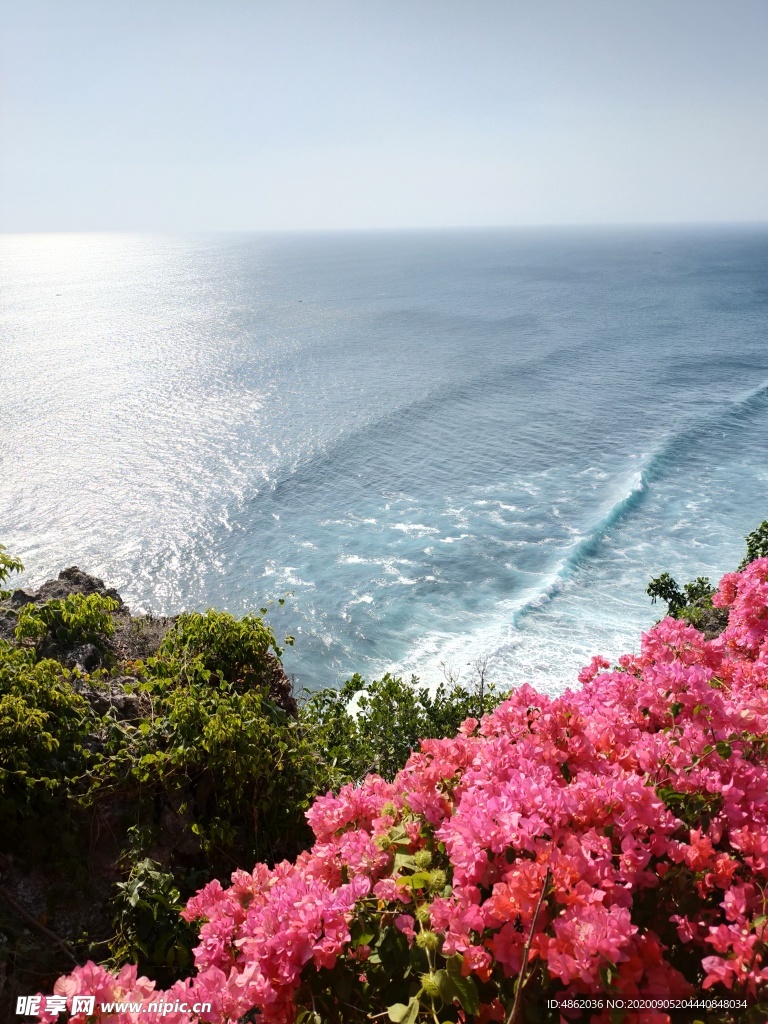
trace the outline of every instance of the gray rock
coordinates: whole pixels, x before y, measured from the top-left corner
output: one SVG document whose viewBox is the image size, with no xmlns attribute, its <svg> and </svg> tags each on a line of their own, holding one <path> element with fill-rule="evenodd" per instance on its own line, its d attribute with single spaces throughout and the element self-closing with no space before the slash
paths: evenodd
<svg viewBox="0 0 768 1024">
<path fill-rule="evenodd" d="M 90 704 L 97 715 L 102 716 L 110 712 L 120 721 L 136 720 L 147 715 L 151 709 L 151 702 L 148 694 L 133 692 L 133 688 L 137 682 L 135 678 L 128 676 L 118 676 L 105 681 L 102 686 L 85 679 L 74 682 L 74 687 Z"/>
<path fill-rule="evenodd" d="M 63 664 L 70 669 L 78 669 L 82 672 L 91 672 L 98 668 L 102 662 L 102 653 L 97 646 L 91 643 L 87 643 L 73 648 L 69 650 L 63 659 Z"/>
<path fill-rule="evenodd" d="M 48 581 L 42 585 L 37 593 L 33 597 L 35 603 L 42 603 L 55 598 L 62 599 L 70 594 L 77 593 L 88 595 L 95 593 L 112 598 L 118 602 L 119 607 L 123 607 L 123 602 L 116 590 L 106 587 L 103 580 L 85 573 L 75 565 L 60 572 L 58 579 Z"/>
</svg>

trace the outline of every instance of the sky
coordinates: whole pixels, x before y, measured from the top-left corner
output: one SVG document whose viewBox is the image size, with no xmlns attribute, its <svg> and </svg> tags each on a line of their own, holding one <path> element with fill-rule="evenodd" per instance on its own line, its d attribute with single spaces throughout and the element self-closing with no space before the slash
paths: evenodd
<svg viewBox="0 0 768 1024">
<path fill-rule="evenodd" d="M 768 221 L 768 0 L 0 0 L 0 231 L 302 230 L 523 225 Z"/>
</svg>

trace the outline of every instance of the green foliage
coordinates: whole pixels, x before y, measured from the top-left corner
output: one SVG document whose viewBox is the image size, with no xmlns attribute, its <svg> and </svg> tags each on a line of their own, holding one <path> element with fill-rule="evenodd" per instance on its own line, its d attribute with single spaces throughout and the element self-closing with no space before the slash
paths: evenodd
<svg viewBox="0 0 768 1024">
<path fill-rule="evenodd" d="M 660 598 L 666 602 L 668 615 L 674 618 L 681 619 L 698 628 L 704 628 L 714 619 L 719 619 L 722 614 L 715 610 L 712 601 L 715 590 L 708 577 L 699 577 L 695 580 L 684 585 L 682 590 L 669 573 L 664 573 L 651 581 L 646 591 L 654 603 Z"/>
<path fill-rule="evenodd" d="M 131 842 L 115 897 L 102 911 L 104 919 L 117 907 L 116 936 L 93 947 L 93 937 L 82 940 L 83 955 L 104 957 L 107 942 L 113 965 L 136 958 L 142 970 L 165 984 L 184 972 L 195 935 L 176 913 L 201 883 L 214 875 L 226 881 L 236 866 L 296 856 L 311 838 L 303 811 L 326 779 L 321 757 L 310 748 L 296 719 L 276 704 L 269 683 L 280 669 L 273 632 L 255 615 L 239 621 L 224 613 L 182 615 L 154 658 L 117 666 L 121 693 L 128 697 L 124 672 L 133 676 L 133 703 L 98 715 L 93 708 L 105 704 L 98 690 L 109 693 L 109 673 L 75 676 L 54 659 L 42 659 L 22 641 L 52 639 L 73 642 L 108 638 L 113 629 L 110 614 L 116 603 L 98 596 L 76 596 L 23 610 L 15 642 L 0 642 L 0 852 L 12 852 L 20 866 L 44 865 L 61 899 L 83 903 L 92 856 L 103 873 L 103 852 L 97 858 L 92 838 L 121 847 L 133 825 L 147 825 Z M 39 954 L 28 953 L 22 932 L 10 940 L 14 962 L 47 963 L 44 939 Z M 8 848 L 1 836 L 15 837 Z"/>
<path fill-rule="evenodd" d="M 764 520 L 757 528 L 746 537 L 747 548 L 746 556 L 738 567 L 740 571 L 757 558 L 768 557 L 768 520 Z"/>
<path fill-rule="evenodd" d="M 3 599 L 9 593 L 3 589 L 3 586 L 8 579 L 11 573 L 18 573 L 23 571 L 24 567 L 23 563 L 18 559 L 8 555 L 5 547 L 0 544 L 0 599 Z"/>
<path fill-rule="evenodd" d="M 176 674 L 181 679 L 190 680 L 208 673 L 236 685 L 240 690 L 256 684 L 268 677 L 271 670 L 269 655 L 279 658 L 282 652 L 270 627 L 258 616 L 252 614 L 238 620 L 228 613 L 210 609 L 204 613 L 182 613 L 166 636 L 156 658 L 149 664 L 156 674 Z"/>
<path fill-rule="evenodd" d="M 16 638 L 20 640 L 29 639 L 39 641 L 51 636 L 55 641 L 70 644 L 92 643 L 103 649 L 105 638 L 113 635 L 115 627 L 110 614 L 119 607 L 117 600 L 95 593 L 88 596 L 76 592 L 63 599 L 54 599 L 39 607 L 32 604 L 26 605 L 19 610 Z"/>
<path fill-rule="evenodd" d="M 339 689 L 325 689 L 311 694 L 301 709 L 301 722 L 311 735 L 313 746 L 322 751 L 329 768 L 331 785 L 360 780 L 368 773 L 375 772 L 388 779 L 392 779 L 421 739 L 455 735 L 462 722 L 470 716 L 478 717 L 493 710 L 503 698 L 492 687 L 472 689 L 457 685 L 451 687 L 441 684 L 432 695 L 414 676 L 409 682 L 387 673 L 382 679 L 367 683 L 357 674 Z"/>
<path fill-rule="evenodd" d="M 667 604 L 668 614 L 677 618 L 677 614 L 685 604 L 685 598 L 677 583 L 670 574 L 665 572 L 657 578 L 652 579 L 646 591 L 655 605 L 657 599 L 661 599 Z"/>
<path fill-rule="evenodd" d="M 127 962 L 153 964 L 155 979 L 162 984 L 166 979 L 171 980 L 190 967 L 193 959 L 191 949 L 196 943 L 196 930 L 180 917 L 184 902 L 172 874 L 163 870 L 160 864 L 148 857 L 133 863 L 127 879 L 116 884 L 114 897 L 116 933 L 108 945 L 116 967 Z"/>
<path fill-rule="evenodd" d="M 685 597 L 684 605 L 679 611 L 677 617 L 700 629 L 705 628 L 707 624 L 714 619 L 723 616 L 722 626 L 726 625 L 724 614 L 714 608 L 712 600 L 715 590 L 708 577 L 698 577 L 697 579 L 684 585 L 683 590 Z"/>
<path fill-rule="evenodd" d="M 260 858 L 272 860 L 295 852 L 296 837 L 307 835 L 303 812 L 314 790 L 315 760 L 300 735 L 297 723 L 271 702 L 264 686 L 240 694 L 232 683 L 223 681 L 213 685 L 201 678 L 163 692 L 149 683 L 146 688 L 153 701 L 153 719 L 136 724 L 114 724 L 99 776 L 99 788 L 123 789 L 127 779 L 147 796 L 151 793 L 182 797 L 193 817 L 191 828 L 209 855 L 221 848 L 245 863 Z"/>
<path fill-rule="evenodd" d="M 16 793 L 25 805 L 33 792 L 42 788 L 55 791 L 67 779 L 84 771 L 86 756 L 83 745 L 96 720 L 88 704 L 71 686 L 70 673 L 54 660 L 46 659 L 36 663 L 32 652 L 14 647 L 0 639 L 0 794 Z M 7 808 L 4 801 L 0 806 L 0 823 L 5 823 Z"/>
<path fill-rule="evenodd" d="M 691 606 L 708 602 L 708 606 L 711 607 L 711 598 L 715 591 L 708 577 L 699 577 L 695 580 L 684 585 L 685 602 L 686 606 Z"/>
</svg>

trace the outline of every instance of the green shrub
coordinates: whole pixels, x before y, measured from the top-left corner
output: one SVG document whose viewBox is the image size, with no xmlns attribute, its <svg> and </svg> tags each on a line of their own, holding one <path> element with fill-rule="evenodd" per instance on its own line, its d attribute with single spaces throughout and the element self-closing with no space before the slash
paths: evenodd
<svg viewBox="0 0 768 1024">
<path fill-rule="evenodd" d="M 10 643 L 0 640 L 0 793 L 5 794 L 15 791 L 25 803 L 32 792 L 41 788 L 56 789 L 73 776 L 78 776 L 84 769 L 86 754 L 83 745 L 96 720 L 89 705 L 71 686 L 69 673 L 55 660 L 47 659 L 36 662 L 32 652 L 14 647 Z"/>
<path fill-rule="evenodd" d="M 651 580 L 646 591 L 651 598 L 652 603 L 656 603 L 657 599 L 663 600 L 667 605 L 667 613 L 674 618 L 685 604 L 684 596 L 679 586 L 669 573 L 664 572 L 660 577 Z"/>
<path fill-rule="evenodd" d="M 182 615 L 154 658 L 117 668 L 135 676 L 132 686 L 121 676 L 120 691 L 132 690 L 138 699 L 100 715 L 84 695 L 109 683 L 109 672 L 80 677 L 18 642 L 29 638 L 62 637 L 56 630 L 66 625 L 68 639 L 85 640 L 110 634 L 112 605 L 80 599 L 27 608 L 15 642 L 0 642 L 0 852 L 11 852 L 23 871 L 34 865 L 45 872 L 50 907 L 78 905 L 92 893 L 88 877 L 95 872 L 105 893 L 104 850 L 116 846 L 113 862 L 138 824 L 142 824 L 120 866 L 123 876 L 109 903 L 101 895 L 102 930 L 71 938 L 82 957 L 109 958 L 113 966 L 135 958 L 144 972 L 166 985 L 187 968 L 195 934 L 176 913 L 199 885 L 213 874 L 226 881 L 235 867 L 296 856 L 311 840 L 303 811 L 327 779 L 322 758 L 309 745 L 297 720 L 275 703 L 269 684 L 281 671 L 273 632 L 255 615 L 239 621 L 224 613 Z M 0 919 L 0 938 L 16 971 L 49 970 L 47 940 Z M 105 928 L 115 912 L 113 938 Z M 66 621 L 63 612 L 80 612 Z"/>
<path fill-rule="evenodd" d="M 413 676 L 409 682 L 387 673 L 382 679 L 367 683 L 357 674 L 339 689 L 325 689 L 309 695 L 301 710 L 300 719 L 315 748 L 321 751 L 328 769 L 331 786 L 361 779 L 371 771 L 391 780 L 421 739 L 453 736 L 463 721 L 470 716 L 478 717 L 493 710 L 503 698 L 491 686 L 483 690 L 441 684 L 433 694 Z"/>
<path fill-rule="evenodd" d="M 8 555 L 5 547 L 0 544 L 0 600 L 8 596 L 9 592 L 3 589 L 3 586 L 8 579 L 11 573 L 18 573 L 23 571 L 24 567 L 23 563 L 19 560 Z"/>
<path fill-rule="evenodd" d="M 296 853 L 309 835 L 303 813 L 323 776 L 316 752 L 311 749 L 296 719 L 277 704 L 269 688 L 275 674 L 281 672 L 274 632 L 256 615 L 237 620 L 227 613 L 212 611 L 182 615 L 166 637 L 157 655 L 136 667 L 140 678 L 138 688 L 152 704 L 152 712 L 139 723 L 112 722 L 96 790 L 99 794 L 123 788 L 127 783 L 141 790 L 144 800 L 162 795 L 182 809 L 207 856 L 217 863 L 249 862 L 261 856 L 270 860 Z"/>
<path fill-rule="evenodd" d="M 740 571 L 757 558 L 768 557 L 768 520 L 764 520 L 757 528 L 746 537 L 747 551 L 745 557 L 739 567 Z"/>
<path fill-rule="evenodd" d="M 113 962 L 118 968 L 127 962 L 153 964 L 155 979 L 160 982 L 173 980 L 181 971 L 188 970 L 193 960 L 191 949 L 196 943 L 196 930 L 179 916 L 185 904 L 172 873 L 163 870 L 160 864 L 148 857 L 133 863 L 127 879 L 116 884 L 114 897 L 115 913 L 113 922 L 117 932 L 108 944 Z"/>
<path fill-rule="evenodd" d="M 120 606 L 116 600 L 99 594 L 86 595 L 75 593 L 63 599 L 54 599 L 41 606 L 27 604 L 20 609 L 15 633 L 18 640 L 31 639 L 39 642 L 50 635 L 56 641 L 69 644 L 92 643 L 104 649 L 104 638 L 114 635 L 114 624 L 110 614 Z"/>
<path fill-rule="evenodd" d="M 166 793 L 188 793 L 195 820 L 193 829 L 211 854 L 216 847 L 237 850 L 245 859 L 278 856 L 306 830 L 302 812 L 314 790 L 315 761 L 300 733 L 297 722 L 272 703 L 264 686 L 242 693 L 226 680 L 212 686 L 207 680 L 196 680 L 160 695 L 153 689 L 154 718 L 123 738 L 105 770 L 119 784 L 126 774 L 143 788 L 154 787 Z"/>
<path fill-rule="evenodd" d="M 180 615 L 164 639 L 157 656 L 148 662 L 149 670 L 157 677 L 175 677 L 180 681 L 199 679 L 216 682 L 222 680 L 233 684 L 239 689 L 247 688 L 269 677 L 282 652 L 271 629 L 258 615 L 248 615 L 241 619 L 236 619 L 228 613 L 210 609 L 204 613 L 191 612 Z"/>
</svg>

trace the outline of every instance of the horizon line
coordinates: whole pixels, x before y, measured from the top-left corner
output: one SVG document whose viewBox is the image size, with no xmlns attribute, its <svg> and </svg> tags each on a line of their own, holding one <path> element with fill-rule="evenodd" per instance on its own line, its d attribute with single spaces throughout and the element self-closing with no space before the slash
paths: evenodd
<svg viewBox="0 0 768 1024">
<path fill-rule="evenodd" d="M 0 226 L 0 236 L 55 235 L 105 235 L 109 234 L 134 235 L 271 235 L 374 234 L 448 232 L 539 230 L 596 230 L 702 228 L 768 228 L 768 218 L 751 220 L 629 221 L 533 222 L 502 224 L 467 224 L 323 227 L 293 227 L 201 228 L 197 227 L 95 228 L 35 228 L 7 229 Z"/>
</svg>

